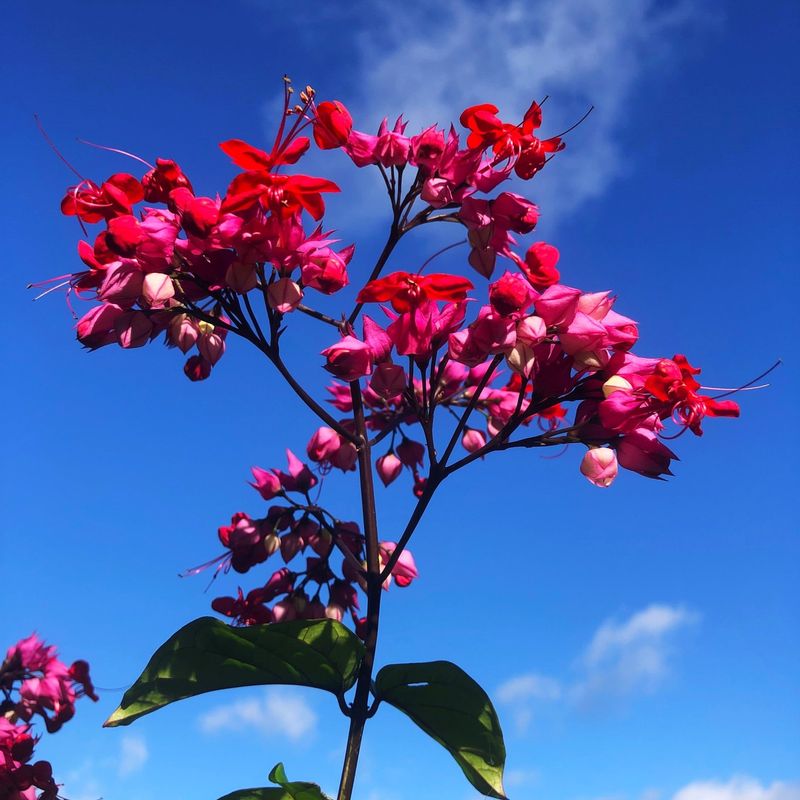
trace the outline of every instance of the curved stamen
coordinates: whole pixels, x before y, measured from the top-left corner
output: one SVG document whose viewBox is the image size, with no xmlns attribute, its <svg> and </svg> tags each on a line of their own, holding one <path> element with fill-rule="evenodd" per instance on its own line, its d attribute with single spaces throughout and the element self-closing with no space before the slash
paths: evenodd
<svg viewBox="0 0 800 800">
<path fill-rule="evenodd" d="M 131 153 L 120 149 L 98 144 L 77 137 L 76 141 L 83 144 L 99 149 L 123 155 L 138 161 L 151 169 L 155 169 L 154 165 L 151 164 L 142 158 Z"/>
</svg>

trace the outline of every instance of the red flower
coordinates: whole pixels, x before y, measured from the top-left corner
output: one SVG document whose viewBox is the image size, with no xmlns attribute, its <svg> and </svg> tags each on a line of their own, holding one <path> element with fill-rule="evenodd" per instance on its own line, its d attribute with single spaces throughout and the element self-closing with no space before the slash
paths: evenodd
<svg viewBox="0 0 800 800">
<path fill-rule="evenodd" d="M 359 303 L 390 301 L 394 309 L 400 313 L 408 311 L 427 300 L 439 300 L 457 302 L 465 299 L 468 291 L 474 288 L 472 283 L 464 277 L 440 273 L 421 275 L 404 272 L 395 272 L 384 277 L 370 282 L 360 292 L 357 299 Z"/>
<path fill-rule="evenodd" d="M 118 173 L 111 176 L 99 188 L 93 181 L 85 180 L 76 186 L 69 188 L 61 203 L 62 214 L 78 216 L 83 222 L 94 223 L 104 219 L 108 220 L 118 215 L 131 214 L 133 205 L 144 199 L 144 190 L 139 180 L 128 173 Z"/>
<path fill-rule="evenodd" d="M 317 106 L 313 132 L 315 142 L 322 149 L 333 149 L 343 146 L 348 140 L 352 127 L 352 119 L 346 107 L 340 101 L 324 101 Z"/>
</svg>

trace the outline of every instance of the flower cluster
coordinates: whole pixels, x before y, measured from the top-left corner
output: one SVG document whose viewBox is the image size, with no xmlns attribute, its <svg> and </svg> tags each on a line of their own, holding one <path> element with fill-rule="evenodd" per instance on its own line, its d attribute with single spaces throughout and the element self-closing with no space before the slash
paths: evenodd
<svg viewBox="0 0 800 800">
<path fill-rule="evenodd" d="M 530 181 L 564 145 L 563 134 L 541 139 L 542 107 L 534 101 L 518 123 L 505 122 L 491 103 L 471 106 L 459 116 L 467 135 L 433 125 L 412 132 L 401 114 L 392 127 L 385 118 L 374 135 L 356 129 L 349 111 L 339 100 L 318 102 L 307 86 L 292 107 L 293 88 L 287 79 L 283 113 L 270 151 L 233 138 L 219 145 L 239 170 L 221 196 L 201 196 L 175 161 L 160 159 L 140 178 L 121 172 L 98 184 L 83 178 L 66 193 L 61 210 L 86 224 L 104 224 L 92 243 L 81 241 L 78 252 L 87 269 L 65 277 L 70 292 L 100 302 L 77 322 L 78 340 L 91 349 L 115 342 L 126 348 L 141 346 L 163 332 L 168 344 L 190 355 L 184 369 L 190 380 L 206 379 L 225 351 L 227 334 L 233 333 L 258 347 L 324 424 L 310 435 L 305 463 L 289 452 L 288 470 L 253 468 L 253 486 L 271 505 L 262 519 L 239 512 L 218 533 L 226 553 L 204 566 L 244 573 L 271 558 L 284 562 L 260 588 L 215 600 L 212 607 L 239 624 L 350 616 L 363 634 L 357 593 L 390 581 L 407 586 L 418 572 L 405 546 L 419 517 L 396 542 L 369 540 L 356 523 L 340 521 L 311 498 L 311 490 L 333 469 L 363 472 L 372 466 L 386 487 L 407 470 L 421 509 L 445 477 L 476 460 L 505 449 L 583 445 L 580 472 L 596 486 L 609 487 L 621 467 L 655 479 L 669 474 L 675 454 L 664 442 L 688 430 L 700 436 L 704 418 L 738 416 L 737 403 L 705 393 L 686 357 L 644 358 L 631 352 L 639 337 L 637 322 L 618 312 L 611 291 L 586 292 L 562 282 L 558 249 L 545 241 L 519 242 L 536 231 L 540 210 L 533 201 L 501 184 L 513 180 Z M 393 213 L 389 237 L 370 274 L 351 275 L 354 246 L 341 247 L 322 223 L 326 194 L 340 190 L 327 178 L 288 173 L 312 145 L 324 151 L 340 150 L 358 168 L 375 167 L 385 185 Z M 280 344 L 301 315 L 334 329 L 321 352 L 323 368 L 334 377 L 327 408 L 302 387 L 282 359 Z M 440 222 L 454 223 L 464 237 L 420 263 L 385 269 L 399 240 L 416 229 Z M 359 287 L 352 313 L 333 317 L 313 307 L 313 292 L 332 296 L 352 281 Z M 430 261 L 464 244 L 456 271 L 427 271 Z"/>
<path fill-rule="evenodd" d="M 68 667 L 58 659 L 55 648 L 46 645 L 34 634 L 11 647 L 0 667 L 0 774 L 0 799 L 10 800 L 55 800 L 58 795 L 58 786 L 53 778 L 52 767 L 47 761 L 41 760 L 31 763 L 38 737 L 32 733 L 32 723 L 37 716 L 43 719 L 47 732 L 54 733 L 74 715 L 76 700 L 83 696 L 98 700 L 89 675 L 89 667 L 86 661 L 78 660 Z"/>
<path fill-rule="evenodd" d="M 365 539 L 357 523 L 338 520 L 311 499 L 310 492 L 320 481 L 311 469 L 291 452 L 287 450 L 288 470 L 252 468 L 252 486 L 264 500 L 280 499 L 284 503 L 270 506 L 263 518 L 253 518 L 241 511 L 233 515 L 230 524 L 219 528 L 218 537 L 226 552 L 217 558 L 186 573 L 194 574 L 216 565 L 216 574 L 231 570 L 243 574 L 272 557 L 285 565 L 273 572 L 264 585 L 245 593 L 239 587 L 237 597 L 218 597 L 212 603 L 212 608 L 237 624 L 246 625 L 302 619 L 333 619 L 340 621 L 349 614 L 358 633 L 363 630 L 364 619 L 357 615 L 360 607 L 358 589 L 366 590 Z M 411 551 L 404 550 L 384 582 L 383 588 L 388 589 L 393 580 L 401 587 L 408 586 L 418 574 Z M 320 462 L 333 454 L 334 440 L 321 429 L 312 439 L 308 449 Z M 386 564 L 396 548 L 396 542 L 379 542 L 381 563 Z M 290 566 L 296 559 L 304 564 Z"/>
<path fill-rule="evenodd" d="M 168 344 L 186 353 L 197 348 L 184 367 L 191 380 L 206 379 L 225 351 L 225 335 L 232 323 L 222 308 L 259 286 L 270 308 L 282 314 L 296 309 L 308 289 L 331 295 L 348 284 L 347 268 L 354 251 L 353 246 L 336 249 L 336 241 L 318 225 L 307 231 L 302 214 L 319 222 L 324 212 L 323 194 L 340 191 L 333 181 L 308 175 L 282 175 L 281 169 L 298 161 L 310 146 L 310 139 L 297 134 L 309 125 L 314 93 L 304 94 L 305 104 L 289 110 L 292 89 L 287 83 L 286 110 L 270 153 L 233 138 L 219 146 L 242 171 L 233 178 L 222 198 L 197 194 L 189 178 L 174 160 L 159 158 L 140 179 L 128 173 L 116 173 L 100 184 L 84 178 L 68 189 L 60 207 L 65 215 L 76 217 L 87 234 L 86 225 L 101 224 L 105 227 L 89 241 L 79 241 L 77 253 L 86 268 L 60 279 L 79 297 L 101 301 L 77 320 L 78 341 L 92 350 L 115 342 L 123 348 L 141 347 L 163 333 Z"/>
</svg>

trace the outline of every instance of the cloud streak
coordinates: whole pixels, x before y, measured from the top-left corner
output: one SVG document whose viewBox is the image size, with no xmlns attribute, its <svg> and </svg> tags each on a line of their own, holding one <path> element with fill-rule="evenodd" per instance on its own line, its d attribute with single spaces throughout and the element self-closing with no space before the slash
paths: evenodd
<svg viewBox="0 0 800 800">
<path fill-rule="evenodd" d="M 118 770 L 119 777 L 125 778 L 141 770 L 149 759 L 149 750 L 146 742 L 144 738 L 140 736 L 126 736 L 121 740 Z"/>
<path fill-rule="evenodd" d="M 317 717 L 313 710 L 301 696 L 288 691 L 275 689 L 267 691 L 263 697 L 248 698 L 214 708 L 202 715 L 199 720 L 200 730 L 207 734 L 216 734 L 224 732 L 243 732 L 254 730 L 266 736 L 284 736 L 293 741 L 297 742 L 312 734 L 317 724 Z"/>
<path fill-rule="evenodd" d="M 776 781 L 768 785 L 761 783 L 753 778 L 745 776 L 737 776 L 726 782 L 712 780 L 694 782 L 681 789 L 673 796 L 672 800 L 800 800 L 800 783 L 788 783 Z"/>
<path fill-rule="evenodd" d="M 381 116 L 404 112 L 411 121 L 410 132 L 436 121 L 446 125 L 470 104 L 491 101 L 500 107 L 504 119 L 519 119 L 531 100 L 553 95 L 546 108 L 544 135 L 555 135 L 578 119 L 592 104 L 596 108 L 589 121 L 571 136 L 567 151 L 559 156 L 558 164 L 536 177 L 535 195 L 548 219 L 572 213 L 586 201 L 598 197 L 625 168 L 619 134 L 631 116 L 631 100 L 646 75 L 670 65 L 678 58 L 674 45 L 685 33 L 708 27 L 709 17 L 693 3 L 649 0 L 563 0 L 557 3 L 523 0 L 499 0 L 488 5 L 470 0 L 455 0 L 447 4 L 405 3 L 400 11 L 395 3 L 379 3 L 374 23 L 360 32 L 357 40 L 363 71 L 359 84 L 363 92 L 357 115 L 379 114 L 368 122 L 376 126 Z"/>
<path fill-rule="evenodd" d="M 575 678 L 563 680 L 535 673 L 528 673 L 512 677 L 497 688 L 495 695 L 499 702 L 512 707 L 518 730 L 523 731 L 529 726 L 535 708 L 543 708 L 544 704 L 563 703 L 566 707 L 584 711 L 611 705 L 632 697 L 656 691 L 670 675 L 676 634 L 698 621 L 698 615 L 684 607 L 661 604 L 652 604 L 623 620 L 607 619 L 600 625 L 575 663 L 577 674 Z"/>
</svg>

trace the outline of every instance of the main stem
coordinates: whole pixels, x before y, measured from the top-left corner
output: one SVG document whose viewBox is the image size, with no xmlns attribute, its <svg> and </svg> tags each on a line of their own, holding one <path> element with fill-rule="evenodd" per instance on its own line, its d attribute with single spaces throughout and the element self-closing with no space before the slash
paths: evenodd
<svg viewBox="0 0 800 800">
<path fill-rule="evenodd" d="M 369 697 L 377 643 L 381 596 L 381 585 L 377 522 L 370 443 L 367 433 L 360 384 L 356 381 L 350 384 L 356 430 L 359 473 L 363 519 L 367 556 L 367 605 L 365 653 L 359 672 L 354 699 L 350 711 L 350 723 L 337 800 L 351 800 L 364 728 L 369 714 Z"/>
</svg>

